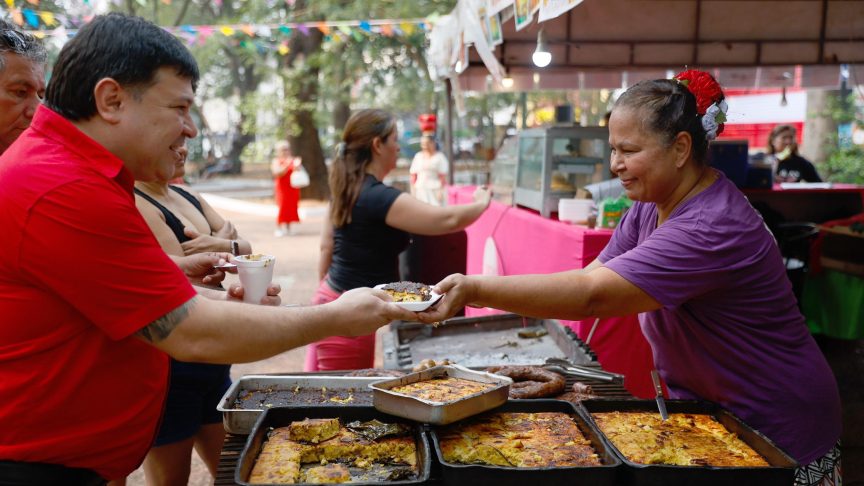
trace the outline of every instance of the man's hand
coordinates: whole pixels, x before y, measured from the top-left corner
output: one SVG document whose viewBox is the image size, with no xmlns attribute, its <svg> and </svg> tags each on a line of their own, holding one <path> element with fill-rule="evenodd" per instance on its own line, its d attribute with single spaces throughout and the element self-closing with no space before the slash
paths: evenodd
<svg viewBox="0 0 864 486">
<path fill-rule="evenodd" d="M 346 292 L 333 302 L 323 305 L 332 306 L 339 312 L 339 317 L 334 319 L 334 323 L 342 323 L 339 330 L 333 334 L 352 336 L 360 336 L 370 334 L 380 327 L 394 320 L 417 321 L 417 314 L 395 305 L 389 295 L 381 289 L 357 288 Z"/>
<path fill-rule="evenodd" d="M 204 235 L 192 228 L 186 227 L 184 230 L 185 235 L 191 239 L 181 244 L 182 249 L 187 256 L 190 255 L 208 252 L 216 252 L 225 251 L 226 249 L 230 250 L 229 245 L 230 240 L 216 236 Z"/>
<path fill-rule="evenodd" d="M 216 252 L 208 252 L 193 255 L 189 255 L 181 257 L 171 255 L 170 257 L 184 272 L 191 281 L 213 286 L 220 284 L 225 279 L 225 273 L 213 267 L 229 262 L 232 255 L 230 253 Z"/>
<path fill-rule="evenodd" d="M 262 298 L 260 305 L 277 306 L 281 305 L 281 297 L 278 296 L 281 291 L 281 285 L 272 282 L 268 287 L 266 296 Z M 244 293 L 242 287 L 238 282 L 230 286 L 227 293 L 229 298 L 228 300 L 232 300 L 242 301 Z"/>
<path fill-rule="evenodd" d="M 445 320 L 453 316 L 466 305 L 470 305 L 476 298 L 476 290 L 473 282 L 470 277 L 460 274 L 452 274 L 434 286 L 433 290 L 439 294 L 443 294 L 443 296 L 437 305 L 426 311 L 418 313 L 418 317 L 421 322 L 428 323 L 433 323 Z"/>
</svg>

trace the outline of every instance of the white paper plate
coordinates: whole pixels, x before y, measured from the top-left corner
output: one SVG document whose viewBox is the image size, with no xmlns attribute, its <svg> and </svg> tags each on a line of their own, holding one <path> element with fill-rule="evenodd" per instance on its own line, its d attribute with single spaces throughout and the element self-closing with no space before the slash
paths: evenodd
<svg viewBox="0 0 864 486">
<path fill-rule="evenodd" d="M 407 310 L 417 312 L 425 311 L 437 303 L 443 296 L 432 291 L 430 299 L 425 301 L 415 302 L 394 302 L 394 304 Z M 376 289 L 382 289 L 386 284 L 380 284 L 374 287 Z"/>
</svg>

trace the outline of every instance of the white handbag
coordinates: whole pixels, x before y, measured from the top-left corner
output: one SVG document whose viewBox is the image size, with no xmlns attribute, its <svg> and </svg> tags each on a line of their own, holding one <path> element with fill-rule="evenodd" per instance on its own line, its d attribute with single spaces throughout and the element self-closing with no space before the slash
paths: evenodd
<svg viewBox="0 0 864 486">
<path fill-rule="evenodd" d="M 290 185 L 294 188 L 300 189 L 309 186 L 311 182 L 310 178 L 307 172 L 301 164 L 292 171 L 290 178 Z"/>
</svg>

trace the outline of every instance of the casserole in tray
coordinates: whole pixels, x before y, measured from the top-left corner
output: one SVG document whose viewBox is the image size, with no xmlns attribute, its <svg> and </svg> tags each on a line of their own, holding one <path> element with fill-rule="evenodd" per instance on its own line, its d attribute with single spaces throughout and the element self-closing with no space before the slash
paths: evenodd
<svg viewBox="0 0 864 486">
<path fill-rule="evenodd" d="M 509 387 L 512 382 L 509 378 L 493 375 L 489 373 L 470 370 L 460 366 L 449 365 L 435 367 L 401 377 L 369 384 L 373 392 L 373 404 L 376 409 L 383 412 L 416 421 L 431 424 L 448 424 L 499 406 L 508 400 Z M 422 382 L 430 382 L 449 378 L 481 384 L 485 389 L 451 400 L 426 399 L 393 390 L 403 389 Z"/>
<path fill-rule="evenodd" d="M 383 379 L 379 377 L 316 376 L 246 375 L 233 383 L 220 400 L 217 410 L 222 412 L 224 429 L 229 433 L 245 435 L 250 433 L 257 419 L 265 409 L 276 407 L 343 406 L 370 406 L 372 402 L 372 394 L 367 385 Z"/>
<path fill-rule="evenodd" d="M 290 484 L 283 482 L 250 481 L 252 474 L 261 475 L 263 469 L 254 470 L 259 460 L 266 465 L 275 465 L 276 474 L 299 474 L 300 481 L 292 484 L 318 484 L 324 480 L 303 482 L 304 477 L 323 477 L 328 468 L 338 468 L 351 475 L 351 484 L 359 485 L 420 484 L 429 479 L 431 467 L 431 456 L 426 435 L 420 424 L 412 424 L 404 420 L 378 412 L 372 407 L 309 407 L 305 408 L 272 408 L 262 413 L 248 438 L 238 461 L 234 477 L 236 483 L 244 486 L 253 485 Z M 296 423 L 338 418 L 341 426 L 337 435 L 330 438 L 328 433 L 320 441 L 301 443 L 291 441 L 288 428 Z M 365 422 L 375 420 L 388 424 L 401 424 L 409 431 L 406 436 L 388 436 L 373 440 L 362 439 L 356 434 L 346 429 L 346 425 L 355 421 Z M 408 453 L 411 464 L 402 461 L 393 461 L 392 457 L 405 458 Z M 406 446 L 412 446 L 414 451 L 407 451 Z M 270 440 L 274 441 L 272 448 L 267 445 Z"/>
<path fill-rule="evenodd" d="M 533 482 L 544 486 L 582 484 L 618 484 L 621 462 L 598 432 L 594 430 L 578 409 L 569 402 L 541 399 L 527 400 L 511 400 L 504 405 L 480 415 L 446 426 L 433 428 L 431 434 L 436 455 L 441 465 L 441 474 L 447 484 L 486 484 L 524 486 Z M 549 427 L 557 421 L 559 425 Z"/>
<path fill-rule="evenodd" d="M 765 460 L 768 465 L 760 466 L 712 466 L 696 464 L 686 466 L 663 464 L 642 464 L 629 459 L 616 447 L 615 438 L 606 436 L 593 415 L 614 412 L 649 412 L 652 418 L 657 412 L 656 402 L 647 400 L 584 400 L 580 404 L 593 424 L 604 437 L 624 464 L 629 484 L 640 485 L 696 484 L 700 485 L 727 485 L 731 484 L 776 485 L 790 486 L 794 481 L 794 473 L 797 463 L 762 434 L 748 426 L 729 412 L 712 403 L 688 400 L 665 400 L 669 414 L 687 414 L 711 417 Z M 649 444 L 669 448 L 669 455 L 675 455 L 675 442 L 661 436 Z M 632 451 L 633 443 L 642 440 L 635 437 L 622 442 Z M 699 455 L 692 451 L 699 447 L 699 443 L 692 443 L 688 446 L 691 457 Z M 639 430 L 640 434 L 652 427 L 646 424 Z"/>
</svg>

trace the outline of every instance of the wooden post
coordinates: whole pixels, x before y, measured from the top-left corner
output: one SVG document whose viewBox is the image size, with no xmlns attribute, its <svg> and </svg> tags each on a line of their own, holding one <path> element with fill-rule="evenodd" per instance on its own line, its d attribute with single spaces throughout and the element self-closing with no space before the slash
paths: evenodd
<svg viewBox="0 0 864 486">
<path fill-rule="evenodd" d="M 455 171 L 453 144 L 453 97 L 451 81 L 449 78 L 445 80 L 446 93 L 445 114 L 445 129 L 444 152 L 447 158 L 449 167 L 448 180 L 448 184 L 453 185 L 454 181 L 454 169 Z"/>
</svg>

